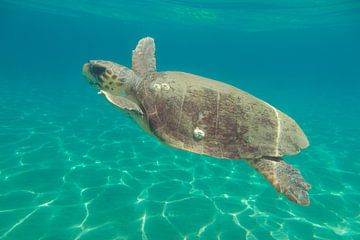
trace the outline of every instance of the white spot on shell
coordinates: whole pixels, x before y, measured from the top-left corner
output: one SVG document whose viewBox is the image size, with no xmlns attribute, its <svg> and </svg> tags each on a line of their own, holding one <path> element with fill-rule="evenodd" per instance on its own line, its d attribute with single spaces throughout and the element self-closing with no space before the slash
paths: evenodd
<svg viewBox="0 0 360 240">
<path fill-rule="evenodd" d="M 156 91 L 162 90 L 161 89 L 161 85 L 156 83 L 152 85 L 152 89 Z"/>
<path fill-rule="evenodd" d="M 166 91 L 170 89 L 170 88 L 169 84 L 165 83 L 162 83 L 161 86 L 162 89 L 166 90 Z"/>
<path fill-rule="evenodd" d="M 197 126 L 194 130 L 193 135 L 196 140 L 200 140 L 204 138 L 205 136 L 205 132 L 199 128 Z"/>
</svg>

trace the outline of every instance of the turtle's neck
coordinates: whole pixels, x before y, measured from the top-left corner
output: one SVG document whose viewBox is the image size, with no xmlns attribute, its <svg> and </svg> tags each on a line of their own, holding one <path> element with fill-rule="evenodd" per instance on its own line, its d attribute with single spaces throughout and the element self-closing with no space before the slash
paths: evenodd
<svg viewBox="0 0 360 240">
<path fill-rule="evenodd" d="M 121 89 L 120 94 L 120 96 L 125 97 L 127 98 L 128 96 L 133 94 L 133 90 L 141 80 L 135 73 L 135 72 L 128 68 L 124 68 L 121 72 L 121 80 L 122 84 L 120 88 Z"/>
<path fill-rule="evenodd" d="M 143 80 L 143 78 L 139 77 L 133 70 L 129 69 L 127 69 L 126 74 L 126 76 L 124 84 L 122 86 L 122 90 L 120 94 L 122 96 L 138 104 L 138 101 L 136 97 L 137 88 L 141 83 Z"/>
</svg>

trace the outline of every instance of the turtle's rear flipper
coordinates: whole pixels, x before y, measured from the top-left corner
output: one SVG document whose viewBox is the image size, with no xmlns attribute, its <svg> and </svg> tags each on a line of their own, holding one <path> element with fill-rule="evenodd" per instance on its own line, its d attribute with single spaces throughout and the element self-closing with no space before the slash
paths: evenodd
<svg viewBox="0 0 360 240">
<path fill-rule="evenodd" d="M 299 170 L 293 167 L 285 162 L 280 158 L 266 157 L 258 159 L 251 159 L 246 161 L 266 178 L 275 188 L 279 192 L 283 194 L 290 200 L 298 204 L 305 206 L 309 205 L 310 203 L 309 197 L 307 191 L 312 187 L 305 180 L 302 176 Z"/>
</svg>

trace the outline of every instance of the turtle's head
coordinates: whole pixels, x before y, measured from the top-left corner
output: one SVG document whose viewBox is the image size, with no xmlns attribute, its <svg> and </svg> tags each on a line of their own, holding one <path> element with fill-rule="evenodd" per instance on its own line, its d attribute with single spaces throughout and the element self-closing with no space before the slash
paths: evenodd
<svg viewBox="0 0 360 240">
<path fill-rule="evenodd" d="M 129 88 L 136 80 L 136 76 L 133 71 L 126 67 L 110 61 L 96 60 L 90 60 L 89 62 L 83 65 L 83 74 L 90 85 L 92 85 L 99 89 L 110 93 L 114 95 L 126 95 L 126 92 Z"/>
</svg>

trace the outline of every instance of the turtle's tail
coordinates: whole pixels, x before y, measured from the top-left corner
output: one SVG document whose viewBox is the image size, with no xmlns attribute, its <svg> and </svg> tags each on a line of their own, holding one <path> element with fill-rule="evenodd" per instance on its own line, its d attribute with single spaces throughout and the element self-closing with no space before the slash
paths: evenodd
<svg viewBox="0 0 360 240">
<path fill-rule="evenodd" d="M 268 157 L 264 157 L 259 159 L 251 159 L 245 160 L 260 173 L 272 184 L 277 191 L 283 194 L 290 200 L 296 203 L 301 205 L 306 206 L 310 204 L 310 202 L 307 190 L 310 190 L 311 186 L 302 176 L 299 170 L 293 167 L 285 162 L 280 158 Z"/>
</svg>

